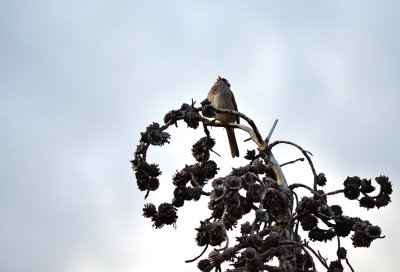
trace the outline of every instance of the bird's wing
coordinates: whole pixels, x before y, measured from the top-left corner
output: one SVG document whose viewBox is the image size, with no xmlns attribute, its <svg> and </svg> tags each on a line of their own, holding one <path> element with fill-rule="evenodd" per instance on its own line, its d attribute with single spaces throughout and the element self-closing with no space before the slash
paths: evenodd
<svg viewBox="0 0 400 272">
<path fill-rule="evenodd" d="M 231 90 L 232 97 L 231 95 L 232 99 L 232 102 L 234 106 L 234 110 L 237 111 L 238 111 L 237 105 L 235 99 L 233 92 Z M 239 116 L 236 116 L 236 121 L 239 125 L 240 121 L 240 120 Z"/>
</svg>

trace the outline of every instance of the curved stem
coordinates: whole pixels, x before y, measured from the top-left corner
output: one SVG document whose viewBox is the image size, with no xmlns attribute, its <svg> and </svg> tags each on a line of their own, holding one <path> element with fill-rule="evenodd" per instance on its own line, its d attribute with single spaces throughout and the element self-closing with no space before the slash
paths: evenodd
<svg viewBox="0 0 400 272">
<path fill-rule="evenodd" d="M 288 144 L 294 146 L 299 149 L 306 158 L 311 168 L 312 172 L 314 176 L 314 190 L 316 190 L 316 186 L 317 174 L 311 159 L 308 154 L 309 154 L 313 155 L 311 153 L 305 150 L 300 146 L 292 142 L 288 141 L 276 141 L 268 145 L 268 147 L 271 149 L 276 145 L 281 143 Z"/>
<path fill-rule="evenodd" d="M 320 199 L 325 205 L 327 205 L 326 201 L 323 199 L 323 195 L 321 195 L 316 191 L 314 190 L 310 187 L 306 185 L 298 183 L 293 183 L 295 184 L 292 184 L 288 187 L 292 190 L 299 187 L 302 187 L 307 189 Z"/>
<path fill-rule="evenodd" d="M 206 251 L 209 245 L 210 244 L 206 244 L 205 248 L 204 249 L 201 254 L 194 258 L 190 260 L 187 260 L 184 262 L 188 263 L 193 262 L 200 258 Z"/>
</svg>

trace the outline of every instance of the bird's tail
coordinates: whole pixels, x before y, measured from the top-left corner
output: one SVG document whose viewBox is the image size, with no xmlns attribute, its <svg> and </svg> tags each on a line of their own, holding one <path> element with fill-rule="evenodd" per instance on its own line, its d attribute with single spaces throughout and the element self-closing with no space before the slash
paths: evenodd
<svg viewBox="0 0 400 272">
<path fill-rule="evenodd" d="M 228 138 L 231 151 L 231 154 L 233 158 L 235 157 L 239 157 L 239 151 L 235 135 L 234 130 L 233 128 L 226 128 Z"/>
</svg>

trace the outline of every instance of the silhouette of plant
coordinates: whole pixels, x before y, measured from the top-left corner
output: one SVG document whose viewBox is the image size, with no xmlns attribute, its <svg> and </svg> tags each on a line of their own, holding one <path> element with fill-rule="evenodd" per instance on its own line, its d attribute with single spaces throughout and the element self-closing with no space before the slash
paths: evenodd
<svg viewBox="0 0 400 272">
<path fill-rule="evenodd" d="M 387 176 L 377 176 L 373 185 L 371 179 L 348 176 L 340 189 L 330 192 L 322 190 L 327 182 L 324 173 L 317 173 L 311 159 L 312 154 L 293 142 L 285 141 L 268 142 L 277 122 L 276 120 L 267 137 L 263 139 L 255 124 L 249 117 L 237 111 L 213 108 L 206 98 L 198 108 L 191 104 L 183 104 L 180 109 L 168 112 L 164 118 L 164 126 L 152 122 L 141 135 L 140 142 L 131 161 L 139 190 L 146 192 L 145 198 L 159 187 L 159 177 L 161 172 L 157 164 L 148 164 L 146 155 L 150 145 L 162 146 L 169 142 L 170 136 L 166 131 L 169 127 L 183 120 L 189 128 L 197 129 L 202 123 L 205 135 L 192 146 L 191 152 L 197 163 L 186 165 L 172 177 L 172 182 L 175 187 L 171 203 L 160 203 L 157 208 L 152 202 L 144 205 L 143 216 L 151 219 L 154 228 L 161 228 L 166 225 L 174 225 L 178 218 L 178 209 L 188 201 L 197 201 L 202 197 L 209 197 L 208 208 L 211 212 L 210 217 L 201 221 L 197 231 L 196 240 L 198 247 L 205 247 L 199 256 L 185 262 L 193 262 L 201 258 L 209 246 L 214 247 L 209 253 L 207 258 L 198 261 L 197 266 L 201 271 L 222 271 L 221 264 L 227 261 L 232 267 L 226 271 L 236 272 L 243 271 L 316 271 L 315 260 L 319 261 L 327 271 L 343 271 L 344 262 L 354 271 L 349 262 L 346 249 L 341 246 L 340 238 L 350 237 L 354 247 L 369 247 L 374 240 L 382 237 L 380 227 L 360 218 L 346 216 L 341 205 L 329 205 L 328 198 L 333 195 L 342 194 L 347 198 L 358 202 L 360 207 L 368 209 L 384 207 L 389 204 L 392 191 L 392 185 Z M 209 158 L 215 143 L 208 130 L 209 126 L 238 128 L 246 131 L 257 146 L 257 150 L 248 150 L 245 158 L 250 162 L 246 165 L 234 169 L 228 175 L 215 178 L 219 169 L 216 163 Z M 308 162 L 314 177 L 313 188 L 301 183 L 288 184 L 281 168 L 272 153 L 272 149 L 279 144 L 292 145 L 300 151 Z M 321 254 L 309 245 L 309 241 L 331 241 L 337 239 L 337 258 L 329 263 Z M 228 113 L 235 114 L 246 121 L 250 125 L 236 124 L 222 124 L 212 119 L 216 113 Z M 228 232 L 235 228 L 240 228 L 241 237 L 236 237 L 234 245 L 229 241 Z M 309 195 L 299 199 L 295 191 L 300 187 L 308 190 Z M 243 216 L 250 213 L 254 214 L 253 222 L 239 222 Z M 275 266 L 269 264 L 273 258 L 279 259 L 279 265 Z M 299 225 L 308 237 L 299 237 Z M 211 191 L 205 191 L 204 187 L 211 180 Z"/>
</svg>

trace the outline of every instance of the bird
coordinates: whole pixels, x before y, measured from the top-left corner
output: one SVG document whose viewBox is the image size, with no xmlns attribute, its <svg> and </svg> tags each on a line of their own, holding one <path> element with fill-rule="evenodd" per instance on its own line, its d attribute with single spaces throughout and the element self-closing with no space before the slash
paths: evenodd
<svg viewBox="0 0 400 272">
<path fill-rule="evenodd" d="M 230 83 L 224 78 L 218 76 L 217 80 L 208 93 L 207 98 L 211 103 L 211 105 L 215 108 L 229 109 L 233 110 L 238 111 L 238 110 L 234 95 L 230 88 Z M 226 129 L 229 143 L 232 157 L 239 157 L 239 151 L 234 131 L 234 129 L 227 127 Z M 231 123 L 239 122 L 239 116 L 232 114 L 227 114 L 217 113 L 215 117 L 218 121 L 224 124 Z"/>
</svg>

